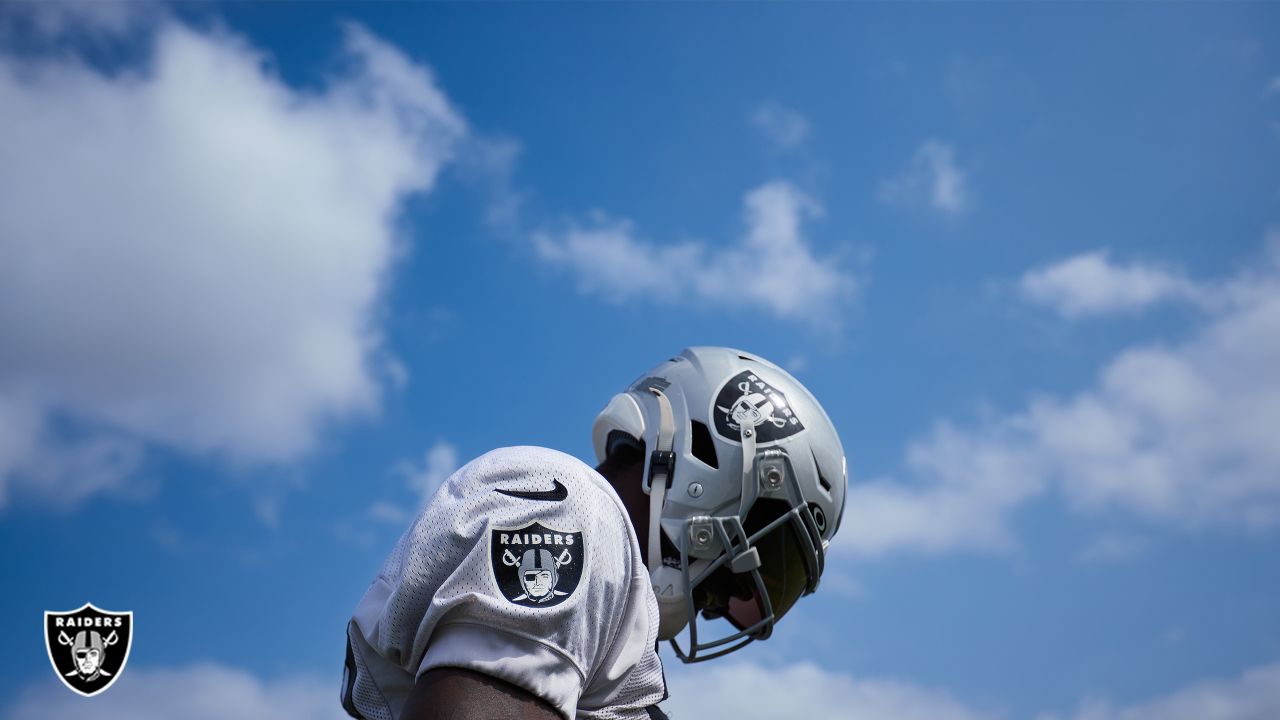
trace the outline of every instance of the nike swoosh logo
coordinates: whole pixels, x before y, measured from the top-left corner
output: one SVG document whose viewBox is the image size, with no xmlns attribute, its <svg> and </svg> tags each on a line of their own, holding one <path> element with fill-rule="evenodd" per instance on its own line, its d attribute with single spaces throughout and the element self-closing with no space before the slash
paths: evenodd
<svg viewBox="0 0 1280 720">
<path fill-rule="evenodd" d="M 553 489 L 544 491 L 525 491 L 496 489 L 496 492 L 513 497 L 534 500 L 553 501 L 557 502 L 562 501 L 568 497 L 567 489 L 559 480 L 553 480 Z"/>
</svg>

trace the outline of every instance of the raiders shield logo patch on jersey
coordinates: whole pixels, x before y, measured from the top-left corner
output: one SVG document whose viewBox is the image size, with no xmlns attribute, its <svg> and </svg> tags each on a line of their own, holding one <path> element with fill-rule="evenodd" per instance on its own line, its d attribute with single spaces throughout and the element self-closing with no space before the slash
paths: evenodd
<svg viewBox="0 0 1280 720">
<path fill-rule="evenodd" d="M 94 696 L 110 687 L 124 670 L 131 648 L 132 612 L 108 612 L 87 603 L 77 610 L 65 612 L 45 612 L 45 631 L 47 651 L 55 672 L 63 683 L 74 692 L 86 697 Z"/>
<path fill-rule="evenodd" d="M 568 599 L 577 587 L 582 576 L 586 550 L 581 532 L 566 532 L 554 530 L 535 522 L 522 528 L 508 529 L 495 529 L 491 531 L 491 565 L 495 580 L 502 593 L 510 602 L 527 607 L 548 607 L 556 605 Z"/>
<path fill-rule="evenodd" d="M 750 371 L 744 371 L 727 380 L 715 398 L 711 412 L 717 432 L 731 442 L 741 443 L 741 429 L 743 425 L 755 428 L 758 445 L 780 440 L 802 431 L 804 427 L 800 419 L 793 411 L 783 393 Z"/>
</svg>

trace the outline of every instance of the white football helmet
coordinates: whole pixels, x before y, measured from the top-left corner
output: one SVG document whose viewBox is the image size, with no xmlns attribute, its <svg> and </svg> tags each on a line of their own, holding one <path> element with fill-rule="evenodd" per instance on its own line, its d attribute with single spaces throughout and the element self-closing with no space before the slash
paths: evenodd
<svg viewBox="0 0 1280 720">
<path fill-rule="evenodd" d="M 848 477 L 840 439 L 825 412 L 808 390 L 783 369 L 757 356 L 730 348 L 694 347 L 654 368 L 609 402 L 593 424 L 593 446 L 599 462 L 625 444 L 645 448 L 644 491 L 651 497 L 647 559 L 661 614 L 659 634 L 685 663 L 711 659 L 770 636 L 773 626 L 800 597 L 816 590 L 830 541 L 841 523 Z M 727 619 L 738 631 L 713 641 L 699 641 L 697 616 Z M 687 650 L 675 640 L 688 627 Z"/>
</svg>

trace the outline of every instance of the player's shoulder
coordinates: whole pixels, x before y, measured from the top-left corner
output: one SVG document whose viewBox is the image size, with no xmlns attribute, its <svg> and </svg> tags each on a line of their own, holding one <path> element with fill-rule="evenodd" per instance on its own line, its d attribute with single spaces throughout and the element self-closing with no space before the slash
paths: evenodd
<svg viewBox="0 0 1280 720">
<path fill-rule="evenodd" d="M 556 468 L 566 472 L 581 473 L 598 476 L 594 469 L 572 455 L 551 448 L 528 445 L 520 445 L 495 448 L 475 458 L 463 468 L 471 468 L 471 474 L 498 474 L 527 469 L 548 468 Z"/>
<path fill-rule="evenodd" d="M 511 499 L 557 502 L 574 495 L 579 499 L 614 505 L 623 510 L 616 494 L 606 481 L 596 470 L 572 455 L 546 447 L 523 445 L 496 448 L 477 457 L 462 467 L 446 482 L 458 492 L 492 492 Z"/>
<path fill-rule="evenodd" d="M 401 539 L 355 616 L 359 637 L 379 657 L 394 658 L 404 677 L 414 678 L 435 667 L 460 667 L 497 677 L 547 700 L 567 717 L 575 717 L 579 703 L 616 704 L 617 684 L 662 697 L 660 665 L 652 651 L 656 638 L 656 608 L 631 521 L 613 488 L 591 467 L 571 455 L 545 447 L 517 446 L 497 448 L 468 462 L 449 477 Z M 633 683 L 631 668 L 644 660 L 644 668 Z"/>
</svg>

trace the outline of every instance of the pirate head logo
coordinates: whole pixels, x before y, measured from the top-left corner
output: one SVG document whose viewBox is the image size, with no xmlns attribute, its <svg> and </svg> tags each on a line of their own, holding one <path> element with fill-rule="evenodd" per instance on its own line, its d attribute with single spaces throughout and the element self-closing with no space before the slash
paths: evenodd
<svg viewBox="0 0 1280 720">
<path fill-rule="evenodd" d="M 101 610 L 89 603 L 76 610 L 67 612 L 45 612 L 46 645 L 50 660 L 59 677 L 68 688 L 81 695 L 88 697 L 98 694 L 114 683 L 125 667 L 131 646 L 132 612 L 115 613 Z"/>
<path fill-rule="evenodd" d="M 798 416 L 794 413 L 783 393 L 751 371 L 744 371 L 726 381 L 713 402 L 712 414 L 717 431 L 729 441 L 741 442 L 741 430 L 743 426 L 755 428 L 757 443 L 762 444 L 780 440 L 802 431 L 804 427 Z"/>
<path fill-rule="evenodd" d="M 491 535 L 491 563 L 495 581 L 505 597 L 513 603 L 529 607 L 545 607 L 557 605 L 573 593 L 580 581 L 585 559 L 585 549 L 581 532 L 563 532 L 549 529 L 539 523 L 535 522 L 520 529 L 493 529 Z"/>
<path fill-rule="evenodd" d="M 558 567 L 562 564 L 567 564 L 573 559 L 570 552 L 567 548 L 561 551 L 560 557 L 553 558 L 551 551 L 546 549 L 526 549 L 518 563 L 518 578 L 524 593 L 513 600 L 529 599 L 536 603 L 543 603 L 557 596 L 562 596 L 568 594 L 555 588 L 558 583 Z M 504 552 L 504 564 L 514 565 L 514 555 Z"/>
</svg>

